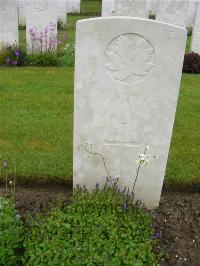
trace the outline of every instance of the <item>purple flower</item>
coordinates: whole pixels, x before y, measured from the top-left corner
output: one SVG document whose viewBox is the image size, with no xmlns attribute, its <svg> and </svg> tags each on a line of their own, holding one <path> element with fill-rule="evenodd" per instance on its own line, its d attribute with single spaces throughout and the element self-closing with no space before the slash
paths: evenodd
<svg viewBox="0 0 200 266">
<path fill-rule="evenodd" d="M 156 232 L 155 237 L 158 239 L 162 238 L 161 237 L 161 233 L 160 232 Z"/>
<path fill-rule="evenodd" d="M 17 58 L 18 56 L 19 58 L 20 54 L 19 50 L 15 50 L 14 53 Z"/>
<path fill-rule="evenodd" d="M 10 58 L 7 57 L 5 61 L 6 61 L 6 64 L 9 64 L 10 62 Z"/>
<path fill-rule="evenodd" d="M 18 62 L 16 60 L 11 63 L 16 66 Z"/>
</svg>

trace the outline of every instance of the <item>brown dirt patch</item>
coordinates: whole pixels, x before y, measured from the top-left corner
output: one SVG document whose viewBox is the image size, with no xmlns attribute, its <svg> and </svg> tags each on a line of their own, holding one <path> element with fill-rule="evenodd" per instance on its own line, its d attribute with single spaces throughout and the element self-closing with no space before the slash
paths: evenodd
<svg viewBox="0 0 200 266">
<path fill-rule="evenodd" d="M 169 192 L 165 192 L 162 196 L 159 208 L 153 213 L 155 220 L 155 230 L 161 233 L 159 244 L 157 248 L 166 251 L 165 262 L 161 265 L 185 265 L 200 266 L 200 194 L 196 193 L 187 193 Z"/>
<path fill-rule="evenodd" d="M 155 231 L 158 232 L 159 241 L 156 249 L 157 251 L 164 250 L 166 255 L 164 262 L 160 265 L 185 265 L 200 266 L 200 193 L 164 192 L 161 198 L 160 207 L 151 214 L 154 216 L 154 223 Z M 70 197 L 72 194 L 72 186 L 58 185 L 43 185 L 41 186 L 37 186 L 17 187 L 15 196 L 16 206 L 23 218 L 25 219 L 29 213 L 33 214 L 38 212 L 49 206 L 49 204 L 53 203 L 57 197 L 62 197 L 65 202 L 68 202 Z"/>
</svg>

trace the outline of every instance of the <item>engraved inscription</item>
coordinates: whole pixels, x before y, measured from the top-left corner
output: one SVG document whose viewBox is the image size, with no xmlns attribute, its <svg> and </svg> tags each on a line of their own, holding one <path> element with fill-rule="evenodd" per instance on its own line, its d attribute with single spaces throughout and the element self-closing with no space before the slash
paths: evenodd
<svg viewBox="0 0 200 266">
<path fill-rule="evenodd" d="M 104 141 L 104 145 L 108 146 L 112 146 L 127 147 L 137 147 L 138 145 L 138 143 L 137 142 L 129 141 L 124 141 L 126 142 L 120 141 Z"/>
<path fill-rule="evenodd" d="M 105 53 L 105 67 L 110 76 L 116 80 L 128 84 L 130 84 L 144 80 L 150 73 L 153 68 L 155 64 L 155 50 L 150 42 L 142 36 L 135 34 L 128 33 L 119 36 L 111 41 L 106 48 Z"/>
<path fill-rule="evenodd" d="M 44 0 L 38 0 L 34 2 L 34 7 L 38 12 L 42 12 L 48 9 L 48 1 Z"/>
</svg>

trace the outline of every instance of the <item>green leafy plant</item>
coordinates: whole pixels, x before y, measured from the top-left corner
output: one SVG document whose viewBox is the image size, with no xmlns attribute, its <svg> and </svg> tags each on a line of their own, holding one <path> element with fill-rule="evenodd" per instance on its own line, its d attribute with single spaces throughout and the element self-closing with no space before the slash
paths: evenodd
<svg viewBox="0 0 200 266">
<path fill-rule="evenodd" d="M 17 46 L 18 45 L 8 46 L 3 45 L 1 46 L 0 55 L 0 65 L 15 66 L 22 66 L 27 64 L 26 51 L 23 49 Z"/>
<path fill-rule="evenodd" d="M 68 44 L 63 48 L 62 49 L 62 56 L 61 56 L 58 58 L 59 66 L 64 67 L 72 67 L 74 66 L 75 58 L 75 46 L 72 44 Z"/>
<path fill-rule="evenodd" d="M 21 260 L 22 237 L 23 236 L 22 231 L 22 223 L 20 219 L 20 217 L 17 213 L 11 200 L 8 199 L 4 197 L 0 197 L 0 265 L 18 265 L 18 264 Z"/>
<path fill-rule="evenodd" d="M 30 65 L 35 66 L 47 67 L 48 66 L 58 66 L 58 60 L 57 55 L 56 53 L 48 52 L 38 52 L 40 53 L 30 54 L 28 56 L 28 61 Z"/>
<path fill-rule="evenodd" d="M 122 193 L 118 191 L 117 183 L 110 185 L 108 182 L 103 189 L 99 189 L 98 183 L 96 188 L 92 193 L 88 193 L 86 189 L 77 188 L 70 204 L 63 209 L 57 207 L 52 210 L 48 216 L 39 216 L 33 223 L 27 235 L 24 245 L 25 250 L 24 259 L 24 264 L 33 266 L 36 265 L 128 265 L 157 265 L 156 257 L 153 251 L 154 240 L 152 237 L 153 233 L 150 216 L 136 204 L 134 204 L 131 196 L 124 191 Z"/>
</svg>

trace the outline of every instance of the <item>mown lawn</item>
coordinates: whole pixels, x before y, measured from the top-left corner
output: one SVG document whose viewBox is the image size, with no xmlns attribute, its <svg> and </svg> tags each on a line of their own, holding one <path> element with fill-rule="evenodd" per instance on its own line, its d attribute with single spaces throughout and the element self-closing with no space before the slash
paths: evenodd
<svg viewBox="0 0 200 266">
<path fill-rule="evenodd" d="M 0 153 L 3 159 L 9 160 L 12 169 L 15 161 L 17 168 L 16 172 L 20 181 L 24 182 L 33 180 L 43 182 L 51 181 L 58 182 L 64 182 L 68 180 L 72 180 L 72 155 L 73 109 L 73 68 L 64 69 L 60 68 L 1 68 L 0 71 L 0 126 Z M 200 160 L 200 144 L 199 139 L 200 125 L 199 121 L 200 113 L 200 75 L 185 75 L 183 76 L 174 131 L 166 175 L 166 181 L 173 183 L 177 183 L 181 182 L 187 184 L 200 182 L 199 170 Z"/>
<path fill-rule="evenodd" d="M 45 182 L 45 176 L 52 180 L 55 176 L 55 181 L 59 181 L 72 176 L 72 139 L 73 93 L 73 69 L 65 70 L 61 68 L 18 68 L 14 69 L 8 68 L 0 68 L 0 107 L 0 152 L 1 156 L 10 162 L 16 161 L 17 171 L 17 176 L 20 176 L 22 180 L 33 179 L 38 179 Z"/>
</svg>

